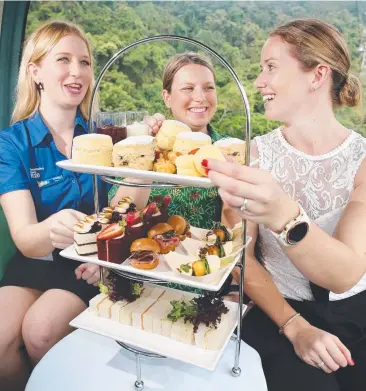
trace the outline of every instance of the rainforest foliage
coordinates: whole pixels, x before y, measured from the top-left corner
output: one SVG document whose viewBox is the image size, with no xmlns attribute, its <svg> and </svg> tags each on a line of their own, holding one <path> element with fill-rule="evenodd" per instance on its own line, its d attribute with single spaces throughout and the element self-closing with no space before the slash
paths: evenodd
<svg viewBox="0 0 366 391">
<path fill-rule="evenodd" d="M 80 25 L 90 38 L 93 45 L 96 64 L 96 77 L 114 54 L 132 42 L 148 37 L 163 34 L 171 34 L 189 37 L 204 43 L 221 55 L 234 69 L 244 86 L 250 102 L 253 135 L 264 134 L 278 125 L 264 118 L 262 98 L 252 84 L 260 71 L 259 64 L 261 48 L 269 32 L 276 26 L 294 18 L 317 17 L 335 25 L 345 35 L 352 57 L 352 72 L 362 76 L 361 68 L 362 52 L 358 50 L 363 41 L 363 28 L 366 9 L 366 2 L 331 2 L 327 1 L 305 2 L 223 2 L 219 1 L 133 2 L 118 2 L 114 1 L 96 2 L 84 1 L 65 2 L 31 1 L 26 30 L 27 35 L 39 25 L 50 19 L 58 19 L 72 21 Z M 163 40 L 136 46 L 129 50 L 114 63 L 105 74 L 100 85 L 100 106 L 102 110 L 146 110 L 150 113 L 159 112 L 167 114 L 161 98 L 162 80 L 162 72 L 169 57 L 176 53 L 191 50 L 207 53 L 192 45 L 176 41 Z M 219 132 L 241 137 L 245 121 L 244 106 L 237 86 L 232 76 L 218 61 L 213 60 L 217 75 L 217 88 L 219 104 L 213 124 Z M 345 108 L 337 112 L 338 119 L 346 126 L 354 129 L 366 135 L 366 123 L 358 110 Z"/>
</svg>

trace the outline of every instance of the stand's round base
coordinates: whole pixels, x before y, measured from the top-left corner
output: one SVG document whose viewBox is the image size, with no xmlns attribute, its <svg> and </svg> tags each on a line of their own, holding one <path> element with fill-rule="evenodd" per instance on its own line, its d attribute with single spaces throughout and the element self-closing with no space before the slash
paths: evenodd
<svg viewBox="0 0 366 391">
<path fill-rule="evenodd" d="M 235 368 L 234 366 L 232 369 L 232 376 L 235 377 L 239 377 L 241 374 L 241 368 L 239 367 Z"/>
<path fill-rule="evenodd" d="M 144 390 L 144 382 L 142 381 L 138 382 L 140 381 L 136 381 L 134 386 L 135 388 L 135 390 L 140 391 Z"/>
</svg>

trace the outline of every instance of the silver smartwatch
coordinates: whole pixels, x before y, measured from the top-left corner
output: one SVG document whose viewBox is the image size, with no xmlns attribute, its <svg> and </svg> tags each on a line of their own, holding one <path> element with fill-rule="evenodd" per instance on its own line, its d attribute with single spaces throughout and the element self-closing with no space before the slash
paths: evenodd
<svg viewBox="0 0 366 391">
<path fill-rule="evenodd" d="M 292 246 L 297 244 L 304 239 L 307 234 L 309 230 L 310 224 L 310 220 L 303 208 L 298 204 L 300 212 L 298 216 L 294 219 L 287 223 L 282 232 L 278 233 L 271 230 L 270 231 L 278 241 L 280 245 L 285 246 Z"/>
</svg>

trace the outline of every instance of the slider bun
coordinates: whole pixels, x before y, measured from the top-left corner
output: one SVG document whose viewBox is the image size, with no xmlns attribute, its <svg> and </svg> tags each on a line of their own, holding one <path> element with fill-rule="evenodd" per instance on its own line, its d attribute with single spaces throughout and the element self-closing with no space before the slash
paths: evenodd
<svg viewBox="0 0 366 391">
<path fill-rule="evenodd" d="M 160 149 L 167 150 L 172 150 L 177 134 L 184 132 L 191 132 L 189 126 L 181 122 L 173 120 L 164 120 L 158 133 L 155 138 L 155 142 Z"/>
<path fill-rule="evenodd" d="M 169 217 L 168 222 L 168 224 L 172 226 L 178 236 L 184 234 L 187 227 L 187 223 L 185 219 L 182 216 L 176 215 Z"/>
<path fill-rule="evenodd" d="M 149 270 L 153 269 L 157 267 L 159 263 L 159 259 L 157 254 L 155 252 L 151 251 L 140 251 L 134 253 L 130 256 L 129 261 L 131 266 L 138 269 Z"/>
<path fill-rule="evenodd" d="M 207 159 L 215 159 L 221 161 L 226 161 L 225 157 L 219 148 L 215 146 L 211 145 L 206 145 L 198 150 L 194 156 L 193 154 L 193 159 L 196 170 L 200 172 L 202 176 L 207 176 L 205 167 L 202 166 L 202 160 Z"/>
<path fill-rule="evenodd" d="M 130 252 L 132 253 L 138 251 L 144 251 L 142 250 L 152 251 L 158 253 L 160 252 L 160 247 L 157 242 L 152 239 L 148 238 L 141 238 L 134 241 L 133 241 L 130 248 Z"/>
<path fill-rule="evenodd" d="M 170 225 L 166 223 L 159 223 L 155 225 L 148 231 L 148 238 L 151 239 L 155 237 L 156 235 L 160 235 L 170 231 L 174 231 L 173 227 Z"/>
</svg>

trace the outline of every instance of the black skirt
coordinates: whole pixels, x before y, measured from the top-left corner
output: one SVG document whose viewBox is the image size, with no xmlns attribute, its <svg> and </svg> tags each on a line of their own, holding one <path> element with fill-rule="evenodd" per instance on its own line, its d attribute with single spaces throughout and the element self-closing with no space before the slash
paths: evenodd
<svg viewBox="0 0 366 391">
<path fill-rule="evenodd" d="M 244 319 L 242 325 L 242 339 L 256 350 L 261 357 L 263 369 L 265 374 L 269 391 L 365 391 L 366 384 L 366 290 L 351 297 L 335 301 L 305 301 L 287 300 L 290 305 L 314 326 L 331 333 L 339 338 L 351 352 L 356 365 L 342 368 L 332 374 L 328 374 L 314 367 L 307 364 L 298 358 L 290 341 L 284 335 L 279 335 L 277 325 L 258 307 L 252 308 Z"/>
<path fill-rule="evenodd" d="M 51 289 L 60 289 L 72 292 L 76 295 L 88 305 L 91 298 L 98 294 L 98 288 L 90 284 L 83 280 L 77 280 L 75 274 L 75 269 L 80 266 L 80 262 L 64 258 L 59 255 L 59 250 L 53 251 L 53 261 L 49 261 L 38 259 L 27 258 L 18 252 L 9 263 L 5 271 L 3 278 L 0 282 L 0 286 L 14 286 L 25 287 L 38 290 L 44 292 Z"/>
</svg>

